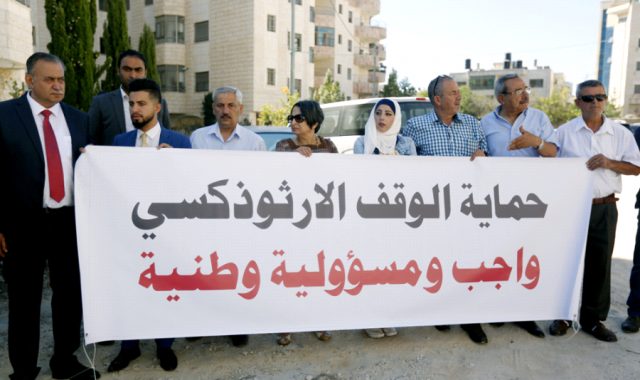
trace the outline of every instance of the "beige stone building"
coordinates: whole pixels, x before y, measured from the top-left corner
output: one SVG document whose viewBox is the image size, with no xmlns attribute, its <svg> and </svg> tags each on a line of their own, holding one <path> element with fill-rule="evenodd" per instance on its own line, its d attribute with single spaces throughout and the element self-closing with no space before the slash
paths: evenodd
<svg viewBox="0 0 640 380">
<path fill-rule="evenodd" d="M 203 98 L 209 92 L 222 85 L 235 86 L 243 92 L 244 113 L 241 120 L 247 118 L 254 126 L 260 106 L 266 103 L 277 105 L 282 97 L 281 86 L 289 86 L 290 60 L 291 2 L 286 0 L 126 0 L 129 32 L 132 46 L 137 49 L 144 22 L 156 33 L 157 64 L 162 80 L 163 94 L 167 100 L 173 121 L 190 114 L 200 116 Z M 348 98 L 371 97 L 374 65 L 385 59 L 385 48 L 378 42 L 386 37 L 386 25 L 370 18 L 380 13 L 380 0 L 295 0 L 295 70 L 296 90 L 300 92 L 302 99 L 311 99 L 314 90 L 322 83 L 327 69 L 331 69 Z M 46 51 L 46 45 L 50 40 L 44 9 L 44 0 L 32 0 L 32 21 L 36 28 L 35 51 Z M 98 26 L 94 44 L 96 51 L 100 45 L 103 23 L 106 18 L 106 0 L 98 0 Z M 378 84 L 385 82 L 385 73 L 377 73 Z M 105 56 L 101 56 L 98 62 L 103 62 Z"/>
<path fill-rule="evenodd" d="M 31 12 L 29 0 L 0 0 L 0 101 L 11 99 L 10 93 L 14 80 L 20 88 L 26 88 L 26 84 L 24 84 L 24 77 L 26 66 L 26 61 L 33 52 L 33 42 L 31 18 Z"/>
</svg>

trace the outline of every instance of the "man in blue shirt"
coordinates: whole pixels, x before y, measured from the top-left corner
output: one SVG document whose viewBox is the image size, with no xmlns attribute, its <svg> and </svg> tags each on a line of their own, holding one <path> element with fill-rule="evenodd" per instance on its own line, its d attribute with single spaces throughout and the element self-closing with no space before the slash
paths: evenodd
<svg viewBox="0 0 640 380">
<path fill-rule="evenodd" d="M 487 143 L 479 122 L 474 116 L 459 113 L 462 97 L 457 84 L 451 77 L 442 75 L 431 81 L 428 87 L 428 92 L 434 111 L 426 115 L 414 118 L 409 120 L 402 134 L 413 139 L 419 156 L 470 156 L 472 161 L 479 156 L 488 156 Z M 480 324 L 467 324 L 460 327 L 468 333 L 471 340 L 479 344 L 486 344 L 488 340 Z M 450 331 L 450 325 L 436 326 L 439 331 Z"/>
<path fill-rule="evenodd" d="M 490 155 L 496 157 L 555 157 L 557 153 L 556 138 L 553 127 L 547 115 L 536 109 L 528 109 L 530 88 L 525 83 L 517 74 L 507 74 L 497 80 L 495 86 L 495 97 L 500 104 L 493 112 L 482 119 L 481 125 L 487 140 Z M 534 321 L 522 321 L 515 324 L 537 337 L 544 338 L 545 334 Z M 500 327 L 505 323 L 492 323 L 496 327 Z"/>
</svg>

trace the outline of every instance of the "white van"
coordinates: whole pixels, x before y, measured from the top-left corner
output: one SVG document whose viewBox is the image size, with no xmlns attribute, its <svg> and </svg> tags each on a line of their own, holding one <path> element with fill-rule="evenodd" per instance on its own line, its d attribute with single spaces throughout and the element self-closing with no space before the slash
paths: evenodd
<svg viewBox="0 0 640 380">
<path fill-rule="evenodd" d="M 367 121 L 374 106 L 381 98 L 365 99 L 330 103 L 321 105 L 324 115 L 324 121 L 320 128 L 318 135 L 330 139 L 336 146 L 339 152 L 345 154 L 345 153 L 352 154 L 355 141 L 359 136 L 364 135 L 364 128 Z M 396 98 L 389 98 L 397 101 L 401 107 L 402 127 L 401 131 L 406 125 L 409 119 L 427 114 L 434 110 L 428 98 L 410 97 L 398 97 Z"/>
</svg>

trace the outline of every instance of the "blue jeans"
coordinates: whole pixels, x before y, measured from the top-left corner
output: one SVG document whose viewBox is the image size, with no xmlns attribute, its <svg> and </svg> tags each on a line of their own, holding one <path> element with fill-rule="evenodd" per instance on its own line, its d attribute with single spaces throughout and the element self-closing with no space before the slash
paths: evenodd
<svg viewBox="0 0 640 380">
<path fill-rule="evenodd" d="M 639 227 L 636 236 L 636 240 L 634 252 L 633 266 L 631 271 L 630 280 L 630 294 L 627 302 L 628 308 L 628 316 L 640 317 L 640 211 L 638 216 L 639 222 Z"/>
</svg>

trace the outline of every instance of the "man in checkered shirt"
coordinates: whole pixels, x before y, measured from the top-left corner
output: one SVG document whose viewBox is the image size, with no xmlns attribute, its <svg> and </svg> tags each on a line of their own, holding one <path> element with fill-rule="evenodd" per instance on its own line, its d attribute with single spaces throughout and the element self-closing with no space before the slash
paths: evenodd
<svg viewBox="0 0 640 380">
<path fill-rule="evenodd" d="M 402 134 L 413 139 L 416 145 L 418 155 L 427 156 L 464 156 L 471 157 L 472 162 L 477 156 L 487 156 L 488 148 L 484 134 L 479 122 L 474 116 L 459 113 L 462 97 L 457 84 L 451 77 L 442 75 L 430 82 L 428 89 L 429 97 L 435 110 L 429 114 L 409 120 Z"/>
<path fill-rule="evenodd" d="M 429 97 L 434 108 L 434 111 L 426 115 L 410 119 L 402 134 L 413 139 L 416 145 L 418 155 L 427 156 L 470 156 L 472 161 L 479 156 L 488 156 L 488 148 L 485 136 L 478 120 L 472 116 L 459 113 L 462 97 L 457 84 L 451 77 L 442 75 L 431 81 L 428 87 Z M 460 327 L 467 332 L 471 340 L 479 344 L 486 344 L 488 340 L 480 324 L 467 324 Z M 436 326 L 439 331 L 445 332 L 450 330 L 450 325 Z"/>
</svg>

